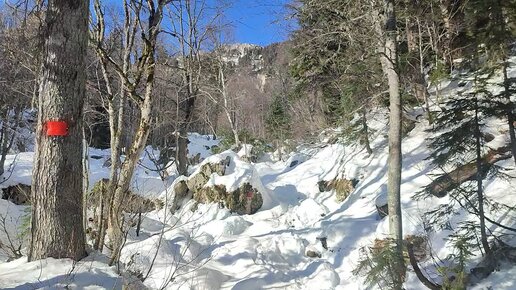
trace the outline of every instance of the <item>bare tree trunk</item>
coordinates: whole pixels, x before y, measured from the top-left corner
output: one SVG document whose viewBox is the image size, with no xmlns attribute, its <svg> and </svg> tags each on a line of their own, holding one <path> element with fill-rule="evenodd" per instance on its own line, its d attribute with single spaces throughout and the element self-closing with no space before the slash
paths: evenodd
<svg viewBox="0 0 516 290">
<path fill-rule="evenodd" d="M 84 229 L 88 228 L 87 205 L 86 207 L 87 201 L 87 194 L 89 190 L 89 143 L 86 136 L 86 130 L 83 124 L 82 136 L 82 140 L 83 152 L 82 159 L 83 165 L 82 169 L 83 187 L 83 225 Z M 87 241 L 86 236 L 84 236 L 84 242 L 86 245 Z"/>
<path fill-rule="evenodd" d="M 226 87 L 226 82 L 225 75 L 223 69 L 223 64 L 222 60 L 219 60 L 219 73 L 221 89 L 223 100 L 223 108 L 224 110 L 232 131 L 233 135 L 234 135 L 235 145 L 238 148 L 240 145 L 239 135 L 234 116 L 230 107 L 230 102 L 228 94 Z"/>
<path fill-rule="evenodd" d="M 154 98 L 153 94 L 155 73 L 155 58 L 157 41 L 160 30 L 164 7 L 169 2 L 165 0 L 130 1 L 124 0 L 124 21 L 123 65 L 121 65 L 110 56 L 104 47 L 104 24 L 103 13 L 100 8 L 100 0 L 96 0 L 95 7 L 97 18 L 97 24 L 95 28 L 97 35 L 97 53 L 104 65 L 110 63 L 122 81 L 121 94 L 117 102 L 112 93 L 108 93 L 111 99 L 110 106 L 110 122 L 112 154 L 111 180 L 109 186 L 106 204 L 109 208 L 107 233 L 112 244 L 112 251 L 110 264 L 117 262 L 125 239 L 126 230 L 122 208 L 128 192 L 137 163 L 147 143 L 151 128 Z M 138 125 L 125 153 L 126 157 L 123 163 L 119 164 L 120 148 L 121 139 L 120 135 L 123 124 L 124 107 L 126 103 L 126 95 L 138 109 Z M 142 29 L 141 35 L 142 39 L 141 49 L 135 49 L 134 39 L 138 29 Z M 143 30 L 144 23 L 141 18 L 145 15 L 147 19 L 147 26 Z M 103 244 L 103 234 L 98 242 L 99 249 Z M 139 88 L 145 88 L 141 94 Z M 109 84 L 109 78 L 104 77 Z M 136 61 L 132 61 L 133 56 Z"/>
<path fill-rule="evenodd" d="M 420 21 L 418 17 L 417 21 L 418 33 L 418 40 L 419 46 L 418 44 L 419 54 L 419 83 L 421 86 L 422 93 L 424 98 L 425 108 L 424 110 L 426 111 L 429 124 L 433 124 L 432 114 L 430 110 L 429 98 L 428 85 L 425 78 L 424 65 L 423 40 L 423 36 Z"/>
<path fill-rule="evenodd" d="M 182 121 L 180 121 L 179 128 L 179 133 L 177 136 L 177 150 L 176 152 L 177 168 L 179 175 L 187 176 L 188 174 L 188 130 L 193 114 L 195 103 L 196 97 L 192 91 L 191 77 L 187 71 L 185 77 L 185 80 L 187 84 L 187 89 L 186 98 L 183 102 L 183 110 L 185 115 Z"/>
<path fill-rule="evenodd" d="M 477 172 L 476 176 L 477 184 L 478 211 L 480 223 L 481 240 L 482 246 L 486 254 L 490 256 L 491 252 L 487 238 L 484 209 L 483 181 L 482 169 L 482 165 L 483 161 L 481 153 L 481 134 L 479 125 L 478 110 L 478 105 L 475 99 L 475 128 L 476 150 L 476 162 Z"/>
<path fill-rule="evenodd" d="M 11 113 L 9 109 L 7 109 L 4 115 L 4 120 L 2 123 L 2 128 L 0 131 L 0 178 L 4 173 L 4 168 L 7 155 L 11 149 L 13 145 L 16 135 L 17 129 L 21 120 L 22 115 L 23 111 L 22 107 L 14 107 L 13 111 L 14 115 L 12 118 L 12 122 L 9 122 Z"/>
<path fill-rule="evenodd" d="M 39 108 L 32 190 L 32 223 L 31 232 L 32 236 L 29 254 L 30 261 L 49 257 L 79 259 L 85 256 L 83 217 L 82 134 L 83 101 L 85 93 L 86 69 L 84 59 L 86 55 L 88 31 L 89 0 L 70 1 L 66 0 L 49 0 L 46 13 L 45 42 L 45 58 L 43 62 L 39 93 Z M 45 122 L 51 120 L 63 120 L 69 125 L 68 135 L 64 137 L 46 137 Z"/>
<path fill-rule="evenodd" d="M 0 151 L 1 149 L 0 155 L 1 153 L 0 160 L 0 178 L 4 173 L 4 169 L 7 153 L 8 155 L 8 150 L 6 150 L 8 141 L 8 133 L 9 129 L 8 127 L 9 115 L 9 111 L 10 110 L 6 109 L 1 112 L 0 113 L 0 117 L 1 115 L 3 119 L 1 123 L 0 136 Z"/>
<path fill-rule="evenodd" d="M 369 128 L 367 124 L 367 118 L 366 114 L 367 114 L 365 109 L 363 109 L 361 113 L 362 117 L 362 126 L 363 128 L 362 133 L 362 137 L 364 141 L 366 150 L 369 155 L 370 155 L 373 153 L 372 149 L 370 145 L 369 136 Z"/>
<path fill-rule="evenodd" d="M 388 198 L 389 228 L 391 237 L 396 243 L 397 266 L 395 265 L 398 277 L 393 277 L 397 288 L 401 290 L 404 276 L 403 261 L 403 254 L 402 247 L 403 243 L 402 222 L 400 193 L 402 162 L 401 140 L 402 106 L 401 102 L 399 78 L 397 67 L 397 44 L 396 40 L 397 32 L 394 0 L 386 0 L 385 12 L 386 16 L 385 33 L 385 55 L 386 73 L 389 87 L 390 103 L 389 134 L 389 149 L 388 172 Z"/>
<path fill-rule="evenodd" d="M 194 84 L 193 83 L 192 76 L 190 68 L 186 68 L 186 70 L 184 78 L 187 85 L 186 99 L 183 102 L 183 107 L 184 117 L 182 121 L 179 125 L 179 134 L 177 137 L 177 149 L 176 153 L 177 167 L 179 175 L 188 176 L 188 129 L 193 117 L 196 99 L 196 93 L 193 88 Z"/>
<path fill-rule="evenodd" d="M 147 89 L 148 96 L 145 100 L 141 108 L 141 117 L 138 129 L 135 136 L 134 141 L 121 167 L 117 186 L 110 209 L 109 218 L 109 233 L 110 240 L 113 244 L 113 250 L 110 263 L 111 265 L 118 259 L 123 241 L 124 231 L 124 221 L 122 213 L 122 207 L 131 183 L 137 163 L 144 149 L 151 129 L 152 114 L 152 85 L 149 83 L 151 87 Z M 148 81 L 153 82 L 153 73 L 149 76 Z M 153 65 L 149 67 L 154 69 Z"/>
<path fill-rule="evenodd" d="M 177 149 L 176 154 L 177 166 L 177 170 L 180 176 L 181 175 L 188 176 L 188 138 L 186 126 L 185 124 L 181 124 L 180 127 L 179 131 L 177 135 Z"/>
<path fill-rule="evenodd" d="M 509 79 L 507 70 L 508 68 L 508 64 L 507 59 L 504 59 L 503 62 L 504 89 L 504 93 L 507 101 L 508 101 L 506 112 L 508 122 L 510 138 L 510 144 L 511 152 L 516 166 L 516 136 L 514 123 L 515 119 L 513 111 L 513 102 L 511 101 L 511 97 Z"/>
</svg>

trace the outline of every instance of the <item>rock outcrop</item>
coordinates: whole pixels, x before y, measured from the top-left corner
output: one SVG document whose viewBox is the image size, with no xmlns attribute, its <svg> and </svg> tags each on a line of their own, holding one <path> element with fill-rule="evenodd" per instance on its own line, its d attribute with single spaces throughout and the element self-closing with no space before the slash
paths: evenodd
<svg viewBox="0 0 516 290">
<path fill-rule="evenodd" d="M 31 186 L 23 184 L 19 184 L 17 185 L 9 186 L 9 187 L 1 189 L 2 191 L 2 196 L 1 194 L 2 199 L 10 201 L 15 204 L 18 205 L 23 205 L 30 204 L 30 202 Z"/>
<path fill-rule="evenodd" d="M 338 202 L 342 202 L 355 190 L 355 186 L 357 185 L 359 181 L 355 179 L 350 180 L 346 179 L 340 179 L 336 178 L 328 181 L 323 180 L 318 182 L 319 191 L 324 192 L 328 191 L 335 190 L 336 195 L 336 199 Z"/>
<path fill-rule="evenodd" d="M 239 159 L 237 155 L 233 153 L 226 153 L 225 158 L 221 160 L 216 158 L 212 160 L 207 160 L 201 164 L 199 169 L 194 172 L 192 176 L 176 181 L 173 187 L 175 194 L 171 211 L 179 209 L 184 200 L 192 199 L 199 203 L 217 203 L 235 213 L 240 214 L 254 214 L 262 207 L 264 200 L 262 191 L 264 187 L 254 185 L 257 181 L 252 178 L 253 171 L 251 165 Z M 231 163 L 239 161 L 239 169 L 232 172 L 228 172 Z M 221 177 L 227 178 L 222 183 L 218 182 Z"/>
</svg>

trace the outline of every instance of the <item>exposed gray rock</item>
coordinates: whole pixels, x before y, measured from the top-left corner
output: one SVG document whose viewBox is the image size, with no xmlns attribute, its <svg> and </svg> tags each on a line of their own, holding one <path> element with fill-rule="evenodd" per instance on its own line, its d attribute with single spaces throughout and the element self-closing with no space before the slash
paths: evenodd
<svg viewBox="0 0 516 290">
<path fill-rule="evenodd" d="M 201 166 L 200 170 L 194 175 L 189 178 L 187 182 L 188 189 L 194 192 L 200 191 L 209 180 L 212 174 L 217 174 L 221 176 L 224 176 L 226 168 L 226 162 L 228 161 L 224 160 L 218 163 L 207 163 Z"/>
<path fill-rule="evenodd" d="M 306 256 L 312 258 L 320 258 L 322 257 L 321 253 L 318 252 L 313 250 L 307 250 L 306 252 Z"/>
<path fill-rule="evenodd" d="M 17 205 L 21 205 L 30 204 L 30 202 L 31 186 L 23 184 L 17 184 L 19 185 L 10 186 L 6 188 L 2 189 L 2 196 L 1 194 L 2 199 L 10 201 L 15 204 Z"/>
<path fill-rule="evenodd" d="M 201 190 L 194 192 L 193 198 L 198 202 L 205 203 L 216 202 L 227 208 L 232 212 L 239 214 L 254 214 L 260 209 L 263 203 L 263 199 L 262 194 L 248 183 L 244 183 L 239 188 L 229 193 L 224 185 L 217 185 L 209 187 L 203 187 Z"/>
</svg>

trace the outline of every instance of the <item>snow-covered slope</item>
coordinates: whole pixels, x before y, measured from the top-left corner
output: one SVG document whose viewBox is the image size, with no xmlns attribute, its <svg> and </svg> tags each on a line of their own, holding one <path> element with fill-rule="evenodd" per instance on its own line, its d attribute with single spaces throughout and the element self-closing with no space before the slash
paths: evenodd
<svg viewBox="0 0 516 290">
<path fill-rule="evenodd" d="M 125 266 L 123 271 L 146 278 L 143 284 L 153 289 L 369 289 L 363 278 L 351 274 L 360 259 L 360 247 L 372 245 L 375 239 L 386 237 L 388 230 L 388 218 L 380 219 L 376 209 L 376 201 L 386 194 L 388 148 L 386 135 L 387 111 L 377 111 L 371 121 L 373 154 L 369 156 L 361 146 L 323 143 L 300 147 L 287 161 L 252 163 L 244 162 L 232 151 L 209 157 L 207 149 L 215 142 L 199 135 L 192 135 L 191 153 L 202 152 L 202 156 L 219 162 L 229 155 L 235 161 L 225 177 L 212 176 L 211 183 L 225 185 L 229 188 L 235 187 L 243 173 L 250 178 L 258 178 L 271 198 L 270 202 L 254 215 L 235 215 L 216 204 L 197 204 L 192 200 L 173 215 L 166 208 L 144 215 L 140 237 L 132 229 L 120 258 Z M 116 275 L 116 268 L 107 266 L 104 255 L 96 253 L 76 264 L 66 260 L 49 259 L 28 264 L 24 258 L 0 265 L 0 288 L 32 289 L 42 288 L 52 289 L 67 286 L 77 289 L 120 289 L 125 280 Z M 452 231 L 446 230 L 425 231 L 424 213 L 442 204 L 450 204 L 449 197 L 415 200 L 412 196 L 432 181 L 433 174 L 440 172 L 430 167 L 427 125 L 426 121 L 420 121 L 403 140 L 402 204 L 405 235 L 414 234 L 428 235 L 434 257 L 443 259 L 453 252 L 446 238 Z M 152 164 L 144 157 L 136 175 L 133 188 L 141 194 L 159 196 L 167 204 L 172 204 L 174 175 L 164 185 L 153 171 L 144 168 Z M 513 197 L 516 180 L 488 177 L 485 183 L 486 195 L 509 206 L 516 206 L 516 201 Z M 357 179 L 359 184 L 345 201 L 337 202 L 334 191 L 319 192 L 318 182 L 336 178 Z M 516 270 L 507 265 L 472 289 L 516 289 L 512 275 Z M 485 128 L 497 137 L 488 144 L 495 148 L 508 141 L 505 120 L 490 119 Z M 28 182 L 30 178 L 30 166 L 31 154 L 21 155 L 13 174 L 13 182 Z M 107 176 L 108 169 L 102 167 L 103 159 L 91 162 L 91 182 Z M 8 208 L 14 217 L 19 217 L 23 211 L 7 201 L 0 200 L 0 214 Z M 413 272 L 409 270 L 405 289 L 424 289 Z M 512 226 L 516 223 L 510 215 L 494 211 L 489 213 L 492 218 Z M 475 220 L 474 216 L 457 208 L 458 212 L 451 221 L 452 226 L 462 221 Z M 509 174 L 515 177 L 516 169 L 511 159 L 497 163 Z M 427 275 L 437 280 L 431 261 L 422 262 Z M 462 88 L 449 83 L 440 94 L 454 94 Z M 476 252 L 468 267 L 473 267 L 480 257 L 480 253 Z M 308 257 L 307 252 L 319 253 L 321 257 Z M 107 157 L 107 151 L 89 153 Z M 326 237 L 327 249 L 320 242 Z M 413 113 L 420 114 L 416 108 Z"/>
</svg>

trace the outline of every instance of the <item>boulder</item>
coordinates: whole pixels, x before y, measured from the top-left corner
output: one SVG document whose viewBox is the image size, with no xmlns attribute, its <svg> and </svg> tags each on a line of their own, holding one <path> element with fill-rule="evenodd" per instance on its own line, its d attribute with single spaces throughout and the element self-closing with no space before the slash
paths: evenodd
<svg viewBox="0 0 516 290">
<path fill-rule="evenodd" d="M 256 189 L 251 186 L 251 184 L 246 182 L 242 184 L 239 188 L 229 193 L 224 185 L 216 185 L 202 188 L 194 193 L 193 198 L 200 203 L 210 203 L 214 202 L 219 204 L 238 214 L 254 214 L 260 209 L 263 203 L 263 198 L 261 193 Z"/>
<path fill-rule="evenodd" d="M 196 174 L 192 176 L 188 179 L 187 184 L 188 189 L 194 192 L 199 192 L 209 180 L 212 174 L 217 174 L 221 176 L 224 176 L 227 167 L 230 159 L 228 161 L 227 157 L 226 159 L 217 163 L 205 163 Z"/>
<path fill-rule="evenodd" d="M 190 193 L 190 191 L 188 187 L 186 178 L 180 180 L 175 183 L 173 187 L 174 193 L 174 197 L 172 203 L 171 211 L 173 213 L 180 208 L 180 206 L 181 202 L 188 198 L 188 196 Z"/>
<path fill-rule="evenodd" d="M 328 250 L 327 239 L 327 237 L 317 237 L 316 240 L 321 242 L 321 246 L 326 250 Z"/>
<path fill-rule="evenodd" d="M 174 189 L 175 197 L 178 198 L 183 198 L 187 196 L 188 195 L 189 189 L 185 180 L 181 180 L 174 185 Z"/>
<path fill-rule="evenodd" d="M 382 192 L 376 199 L 375 201 L 375 205 L 377 210 L 378 216 L 379 214 L 380 219 L 382 219 L 388 215 L 388 203 L 387 194 L 386 192 Z"/>
<path fill-rule="evenodd" d="M 339 202 L 343 202 L 354 190 L 359 181 L 355 179 L 347 180 L 349 179 L 340 179 L 336 178 L 329 181 L 318 181 L 319 192 L 324 192 L 328 191 L 335 190 L 336 194 L 336 200 Z"/>
<path fill-rule="evenodd" d="M 322 256 L 322 254 L 314 250 L 307 250 L 306 252 L 306 256 L 312 258 L 321 258 Z"/>
<path fill-rule="evenodd" d="M 2 199 L 10 201 L 15 204 L 18 205 L 23 205 L 30 204 L 31 186 L 23 184 L 17 184 L 19 185 L 10 186 L 6 188 L 2 189 Z"/>
</svg>

